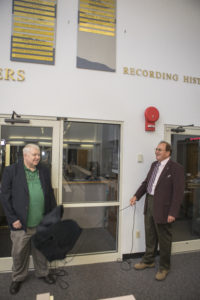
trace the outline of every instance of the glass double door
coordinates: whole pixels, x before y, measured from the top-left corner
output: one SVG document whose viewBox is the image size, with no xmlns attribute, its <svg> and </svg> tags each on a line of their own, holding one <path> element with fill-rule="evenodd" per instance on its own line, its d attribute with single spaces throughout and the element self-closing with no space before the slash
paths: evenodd
<svg viewBox="0 0 200 300">
<path fill-rule="evenodd" d="M 72 255 L 78 255 L 78 259 L 79 263 L 85 263 L 91 261 L 93 255 L 98 262 L 106 259 L 110 261 L 118 258 L 119 254 L 119 231 L 120 205 L 119 196 L 120 174 L 120 134 L 121 128 L 120 124 L 89 122 L 82 122 L 69 119 L 63 122 L 63 145 L 62 174 L 62 185 L 60 189 L 62 202 L 65 207 L 64 212 L 64 217 L 68 219 L 73 219 L 81 226 L 82 232 L 76 246 L 72 251 Z"/>
<path fill-rule="evenodd" d="M 173 252 L 191 251 L 200 249 L 200 128 L 184 128 L 185 131 L 181 133 L 171 131 L 172 128 L 167 128 L 168 140 L 172 145 L 172 159 L 180 164 L 184 167 L 185 177 L 185 186 L 184 197 L 181 206 L 180 210 L 179 215 L 176 221 L 173 225 Z"/>
<path fill-rule="evenodd" d="M 59 129 L 60 125 L 58 121 L 40 120 L 26 120 L 30 123 L 20 123 L 14 124 L 5 122 L 5 119 L 1 118 L 0 121 L 0 190 L 1 188 L 1 181 L 3 172 L 5 167 L 17 162 L 23 158 L 22 150 L 26 143 L 32 143 L 38 144 L 41 150 L 41 161 L 49 167 L 51 173 L 52 185 L 58 202 L 58 189 L 59 167 L 59 147 L 57 147 L 59 140 Z M 1 202 L 0 204 L 0 271 L 11 270 L 11 244 L 8 226 Z"/>
<path fill-rule="evenodd" d="M 12 122 L 8 124 L 6 119 L 0 117 L 0 190 L 1 188 L 1 179 L 5 167 L 17 162 L 23 158 L 22 148 L 28 143 L 34 143 L 38 144 L 41 150 L 41 161 L 48 166 L 51 172 L 52 184 L 58 205 L 63 203 L 64 209 L 63 219 L 74 219 L 82 229 L 82 233 L 75 247 L 68 255 L 69 259 L 67 263 L 72 265 L 86 263 L 111 261 L 121 257 L 120 240 L 120 221 L 121 217 L 120 210 L 120 147 L 121 123 L 116 124 L 73 120 L 42 119 L 26 118 L 27 123 Z M 0 271 L 10 271 L 12 266 L 10 233 L 3 209 L 0 203 Z M 57 266 L 65 264 L 64 261 L 55 262 Z"/>
</svg>

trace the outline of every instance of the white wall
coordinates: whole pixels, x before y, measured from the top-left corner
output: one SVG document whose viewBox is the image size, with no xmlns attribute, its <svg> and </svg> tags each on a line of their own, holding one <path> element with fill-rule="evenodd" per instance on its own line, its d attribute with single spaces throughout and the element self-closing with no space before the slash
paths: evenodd
<svg viewBox="0 0 200 300">
<path fill-rule="evenodd" d="M 0 114 L 10 114 L 14 109 L 18 114 L 57 116 L 124 121 L 123 154 L 123 182 L 122 199 L 124 207 L 128 205 L 130 197 L 144 178 L 154 156 L 154 148 L 164 135 L 164 124 L 191 124 L 200 125 L 199 117 L 200 85 L 184 83 L 182 79 L 183 75 L 199 77 L 199 67 L 200 39 L 199 35 L 200 21 L 200 0 L 117 0 L 117 73 L 111 73 L 76 69 L 77 21 L 78 0 L 58 0 L 56 55 L 56 66 L 14 62 L 10 62 L 11 13 L 12 0 L 0 0 L 0 68 L 23 69 L 26 73 L 26 78 L 24 82 L 0 80 Z M 178 74 L 180 78 L 177 82 L 173 81 L 133 76 L 123 74 L 123 67 L 131 67 Z M 122 247 L 123 253 L 129 253 L 131 249 L 131 236 L 133 213 L 133 209 L 123 210 Z M 141 238 L 134 241 L 134 252 L 144 252 L 143 211 L 143 199 L 137 204 L 136 213 L 135 230 L 141 230 Z M 160 112 L 160 118 L 156 125 L 156 132 L 144 132 L 144 111 L 149 106 L 156 106 Z M 137 153 L 144 154 L 144 163 L 137 163 Z"/>
</svg>

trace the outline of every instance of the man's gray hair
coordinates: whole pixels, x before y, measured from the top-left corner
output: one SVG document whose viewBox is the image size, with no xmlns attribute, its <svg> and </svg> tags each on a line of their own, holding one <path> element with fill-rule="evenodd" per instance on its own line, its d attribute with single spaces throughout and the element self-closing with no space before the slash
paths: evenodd
<svg viewBox="0 0 200 300">
<path fill-rule="evenodd" d="M 36 144 L 30 144 L 32 143 L 28 144 L 23 148 L 23 154 L 30 152 L 30 151 L 32 148 L 36 149 L 40 151 L 40 149 L 38 145 Z"/>
</svg>

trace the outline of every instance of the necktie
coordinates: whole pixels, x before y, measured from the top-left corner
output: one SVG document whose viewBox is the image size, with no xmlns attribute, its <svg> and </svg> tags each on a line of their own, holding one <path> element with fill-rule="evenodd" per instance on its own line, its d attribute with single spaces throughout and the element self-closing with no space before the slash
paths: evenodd
<svg viewBox="0 0 200 300">
<path fill-rule="evenodd" d="M 158 161 L 154 168 L 152 174 L 148 183 L 147 189 L 147 193 L 150 194 L 151 194 L 152 190 L 153 184 L 155 180 L 159 167 L 161 163 L 159 162 Z"/>
</svg>

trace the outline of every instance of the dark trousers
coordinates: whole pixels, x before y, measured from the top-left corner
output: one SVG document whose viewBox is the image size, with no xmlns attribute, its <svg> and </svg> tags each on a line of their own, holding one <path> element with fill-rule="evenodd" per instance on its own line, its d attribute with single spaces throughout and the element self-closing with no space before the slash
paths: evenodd
<svg viewBox="0 0 200 300">
<path fill-rule="evenodd" d="M 169 270 L 170 268 L 171 249 L 172 239 L 172 232 L 171 223 L 161 224 L 156 224 L 153 217 L 153 206 L 154 202 L 153 200 L 153 196 L 149 195 L 147 196 L 148 204 L 147 211 L 145 215 L 145 229 L 146 249 L 145 254 L 143 257 L 143 262 L 146 263 L 152 263 L 154 262 L 157 251 L 158 245 L 159 243 L 160 255 L 160 270 L 164 270 L 162 269 Z"/>
</svg>

